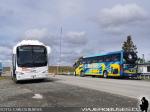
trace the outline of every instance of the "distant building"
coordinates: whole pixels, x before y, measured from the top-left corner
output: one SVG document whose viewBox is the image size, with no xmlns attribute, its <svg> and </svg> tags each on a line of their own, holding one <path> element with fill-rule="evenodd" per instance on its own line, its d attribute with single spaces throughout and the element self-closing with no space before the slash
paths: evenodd
<svg viewBox="0 0 150 112">
<path fill-rule="evenodd" d="M 146 75 L 150 75 L 150 63 L 140 63 L 142 64 L 138 64 L 138 72 Z"/>
</svg>

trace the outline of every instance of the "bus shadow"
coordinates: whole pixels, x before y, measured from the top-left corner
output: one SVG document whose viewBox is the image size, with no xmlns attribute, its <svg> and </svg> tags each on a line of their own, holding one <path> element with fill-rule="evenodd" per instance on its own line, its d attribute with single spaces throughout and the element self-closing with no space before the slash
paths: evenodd
<svg viewBox="0 0 150 112">
<path fill-rule="evenodd" d="M 125 80 L 143 80 L 138 78 L 132 77 L 123 77 L 117 78 L 111 77 L 108 79 L 112 79 Z"/>
<path fill-rule="evenodd" d="M 29 84 L 40 83 L 44 83 L 55 82 L 61 79 L 48 78 L 50 79 L 42 79 L 28 80 L 18 81 L 17 84 Z"/>
<path fill-rule="evenodd" d="M 135 77 L 110 77 L 104 78 L 101 76 L 92 76 L 92 78 L 98 78 L 107 79 L 111 79 L 124 80 L 142 80 L 142 79 Z"/>
</svg>

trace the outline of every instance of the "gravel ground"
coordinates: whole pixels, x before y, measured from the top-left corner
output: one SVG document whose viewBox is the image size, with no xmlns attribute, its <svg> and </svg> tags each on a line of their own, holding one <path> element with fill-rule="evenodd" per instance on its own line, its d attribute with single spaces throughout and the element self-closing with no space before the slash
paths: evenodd
<svg viewBox="0 0 150 112">
<path fill-rule="evenodd" d="M 23 82 L 18 84 L 16 84 L 9 78 L 11 77 L 4 78 L 6 79 L 0 80 L 0 107 L 56 107 L 100 107 L 107 108 L 105 107 L 124 108 L 133 108 L 131 107 L 137 108 L 138 106 L 138 102 L 136 99 L 122 96 L 94 90 L 88 89 L 83 88 L 71 85 L 60 83 L 59 82 L 60 79 L 55 78 L 47 80 L 40 80 Z M 38 94 L 37 97 L 33 98 L 36 95 L 34 94 Z M 68 112 L 70 111 L 69 109 Z"/>
</svg>

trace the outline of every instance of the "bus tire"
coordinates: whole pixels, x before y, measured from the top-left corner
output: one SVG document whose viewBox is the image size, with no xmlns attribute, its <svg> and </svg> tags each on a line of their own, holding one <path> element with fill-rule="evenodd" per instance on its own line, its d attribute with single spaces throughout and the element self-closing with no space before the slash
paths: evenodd
<svg viewBox="0 0 150 112">
<path fill-rule="evenodd" d="M 77 76 L 76 72 L 74 72 L 74 76 Z"/>
<path fill-rule="evenodd" d="M 85 76 L 83 71 L 80 72 L 80 77 L 84 77 Z"/>
<path fill-rule="evenodd" d="M 103 72 L 103 77 L 106 78 L 108 77 L 108 72 L 106 71 Z"/>
</svg>

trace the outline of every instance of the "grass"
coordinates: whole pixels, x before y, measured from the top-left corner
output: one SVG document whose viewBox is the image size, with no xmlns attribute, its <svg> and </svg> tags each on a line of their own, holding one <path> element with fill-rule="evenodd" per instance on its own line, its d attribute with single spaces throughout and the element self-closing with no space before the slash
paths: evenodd
<svg viewBox="0 0 150 112">
<path fill-rule="evenodd" d="M 60 67 L 56 66 L 49 66 L 49 73 L 59 74 L 73 74 L 74 70 L 74 68 L 70 66 L 58 66 Z M 59 73 L 57 73 L 57 72 L 58 72 Z"/>
<path fill-rule="evenodd" d="M 74 68 L 70 66 L 58 66 L 60 67 L 56 66 L 49 66 L 49 73 L 55 74 L 73 74 L 74 70 Z M 10 67 L 4 67 L 3 70 L 3 72 L 10 71 Z M 58 72 L 59 73 L 57 73 L 57 72 Z"/>
<path fill-rule="evenodd" d="M 8 78 L 5 76 L 0 76 L 0 80 L 3 80 Z"/>
</svg>

